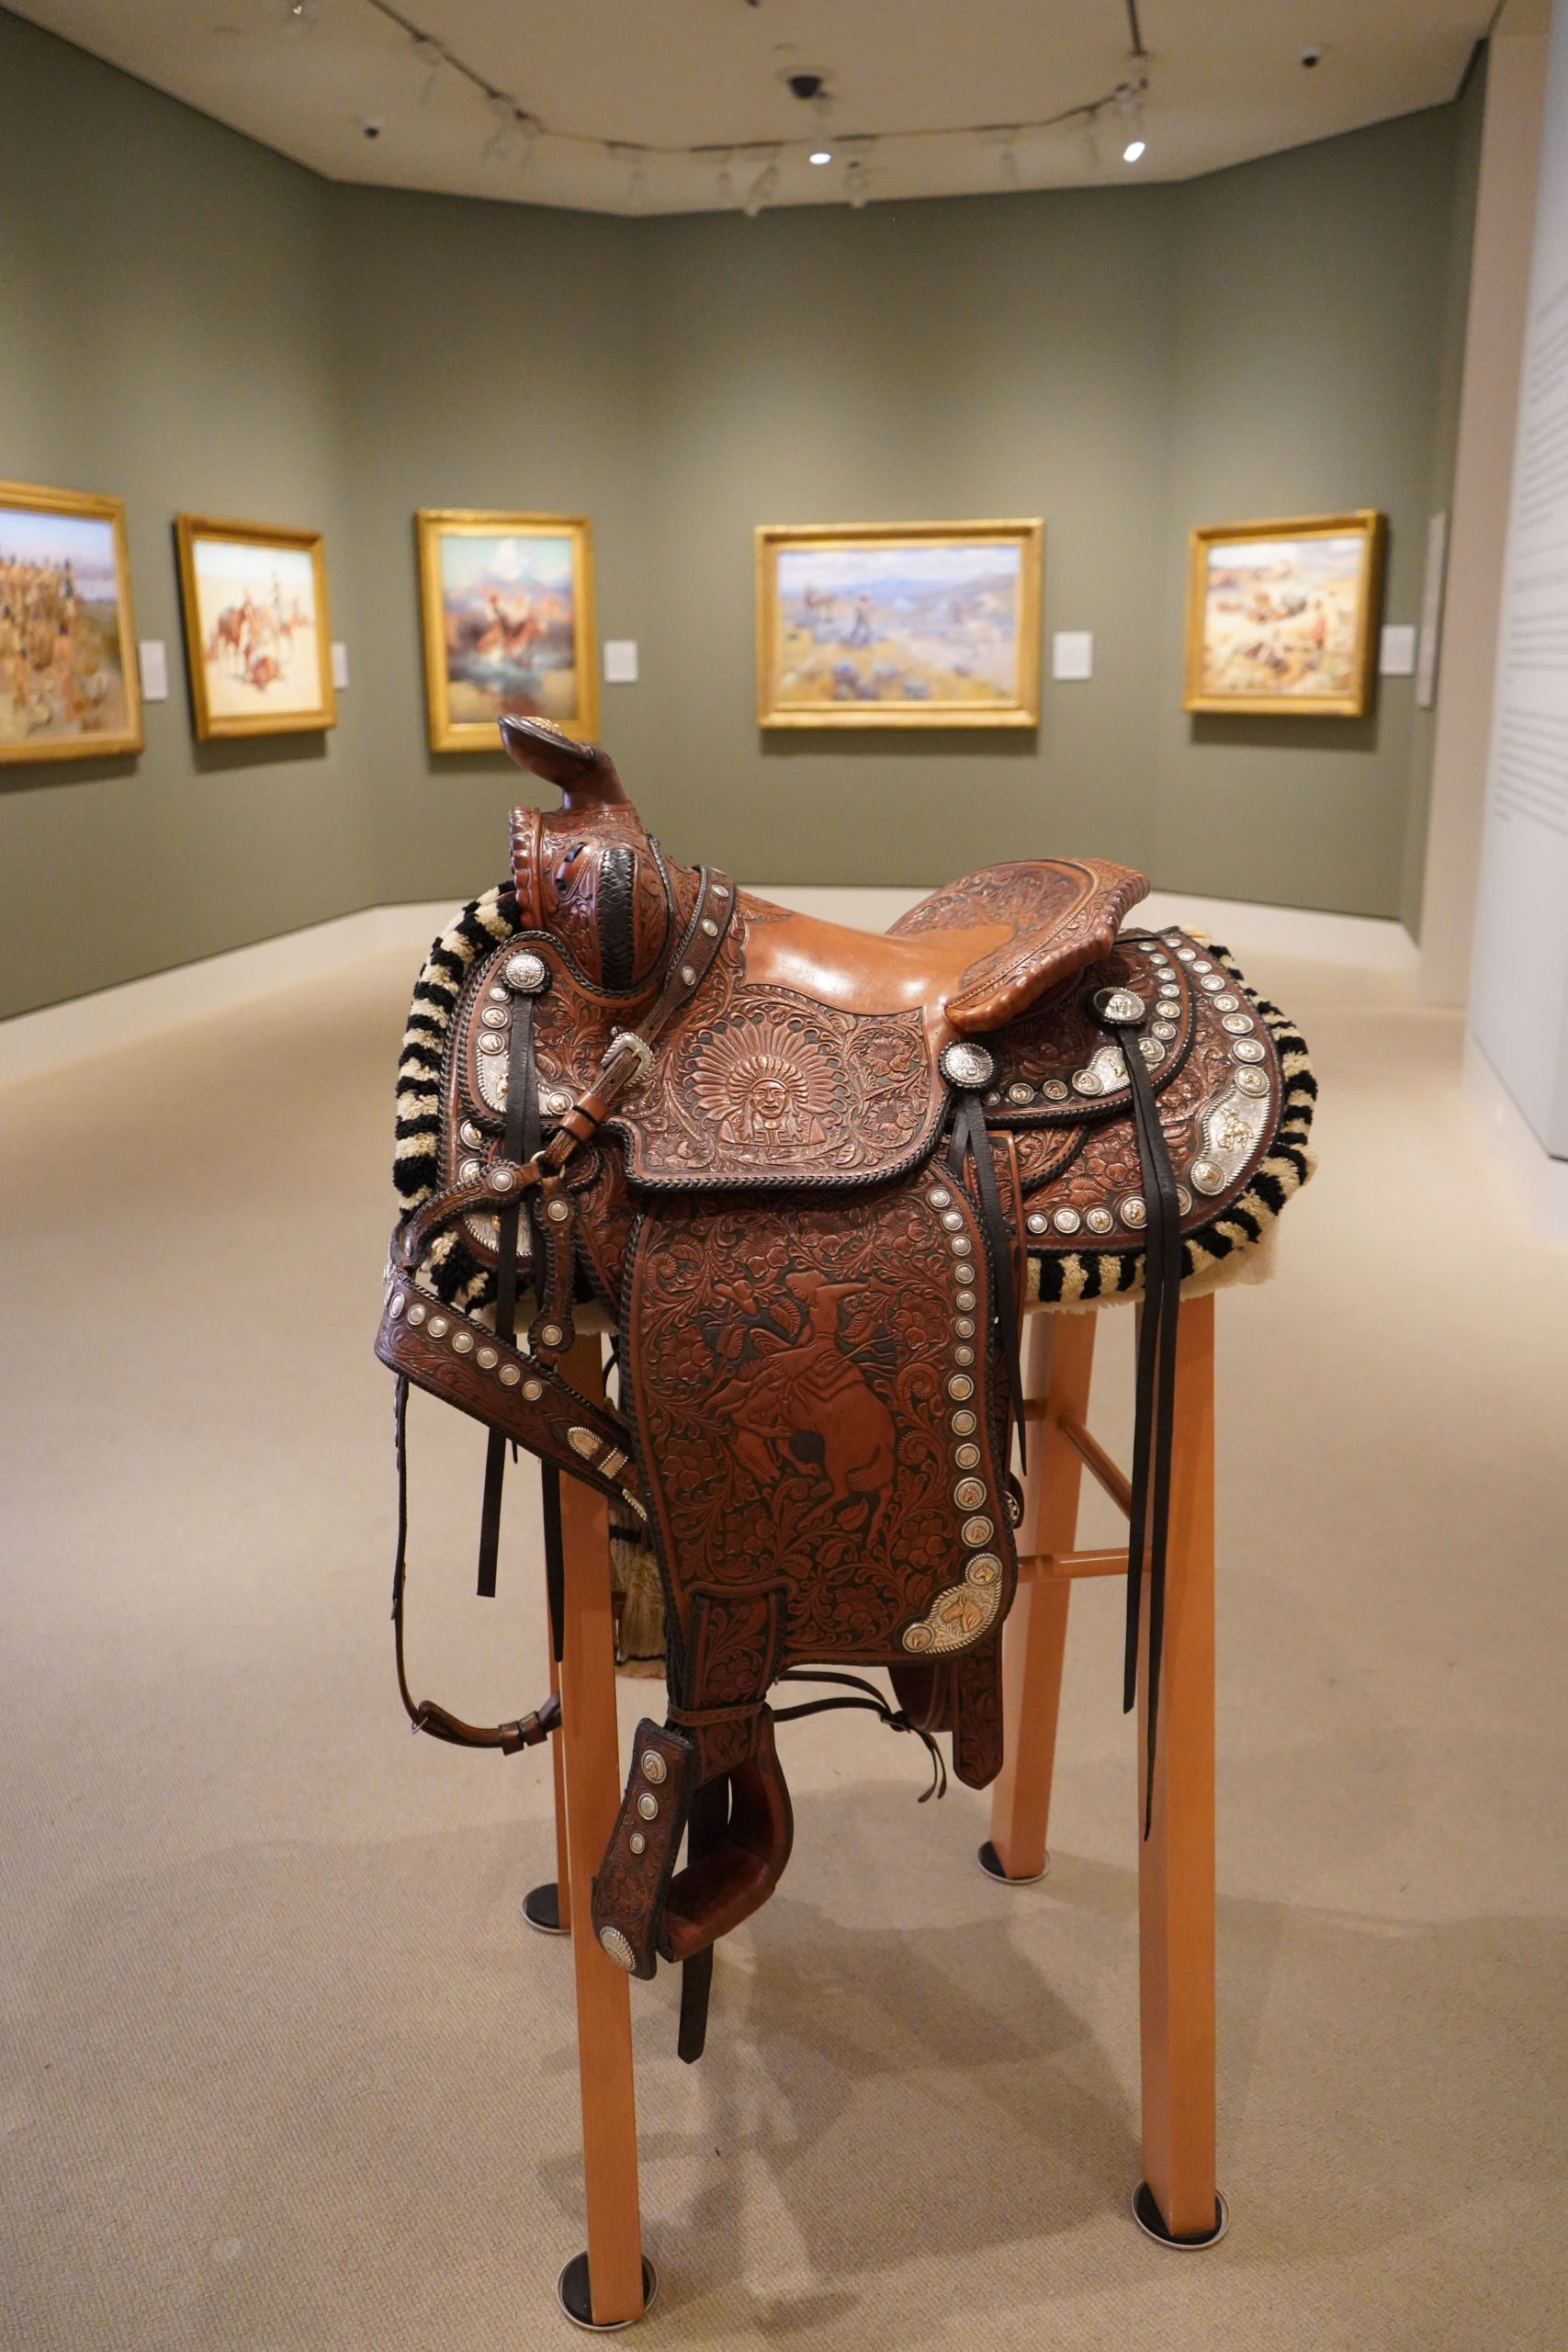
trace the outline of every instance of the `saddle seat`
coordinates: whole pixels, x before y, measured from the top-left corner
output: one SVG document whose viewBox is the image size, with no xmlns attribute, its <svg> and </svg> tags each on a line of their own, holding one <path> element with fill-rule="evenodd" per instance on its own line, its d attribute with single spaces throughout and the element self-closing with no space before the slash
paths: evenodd
<svg viewBox="0 0 1568 2352">
<path fill-rule="evenodd" d="M 784 987 L 826 1006 L 861 1017 L 920 1010 L 934 1051 L 954 1037 L 998 1029 L 1077 971 L 1107 955 L 1130 910 L 1148 891 L 1144 876 L 1110 861 L 1066 859 L 1015 862 L 984 868 L 927 897 L 880 936 L 794 912 L 742 894 L 748 922 L 744 978 L 750 987 Z M 543 820 L 547 833 L 573 832 L 606 810 L 632 811 L 613 761 L 599 748 L 571 741 L 543 722 L 507 718 L 501 722 L 506 746 L 517 763 L 558 786 L 565 796 L 562 808 Z"/>
</svg>

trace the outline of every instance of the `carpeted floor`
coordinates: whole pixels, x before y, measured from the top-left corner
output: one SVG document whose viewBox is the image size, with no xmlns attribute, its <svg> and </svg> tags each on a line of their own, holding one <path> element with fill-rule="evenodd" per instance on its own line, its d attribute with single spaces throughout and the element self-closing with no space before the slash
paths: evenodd
<svg viewBox="0 0 1568 2352">
<path fill-rule="evenodd" d="M 778 1897 L 719 1953 L 710 2054 L 691 2071 L 673 2057 L 673 1980 L 635 1989 L 647 2234 L 663 2290 L 637 2341 L 659 2347 L 1544 2347 L 1563 2342 L 1563 1652 L 1568 1261 L 1532 1245 L 1458 1097 L 1456 1021 L 1413 1008 L 1389 979 L 1253 960 L 1312 1039 L 1324 1084 L 1320 1177 L 1285 1216 L 1280 1279 L 1221 1302 L 1221 2166 L 1232 2232 L 1204 2256 L 1161 2252 L 1126 2217 L 1137 2169 L 1134 1759 L 1116 1702 L 1117 1597 L 1096 1586 L 1076 1599 L 1051 1878 L 1027 1893 L 996 1889 L 974 1867 L 985 1799 L 917 1807 L 920 1758 L 854 1715 L 785 1732 L 797 1810 L 796 1855 Z M 390 1548 L 389 1384 L 369 1355 L 389 1209 L 390 1073 L 410 970 L 401 956 L 10 1092 L 0 1103 L 6 1245 L 1 2344 L 10 2352 L 449 2352 L 567 2340 L 552 2282 L 582 2241 L 569 1951 L 521 1925 L 519 1898 L 553 1868 L 547 1769 L 410 1740 L 392 1688 L 386 1602 Z M 470 1598 L 480 1437 L 436 1405 L 415 1403 L 415 1681 L 476 1718 L 531 1704 L 545 1686 L 531 1478 L 520 1477 L 501 1600 Z M 1096 1416 L 1120 1443 L 1129 1331 L 1108 1335 Z"/>
</svg>

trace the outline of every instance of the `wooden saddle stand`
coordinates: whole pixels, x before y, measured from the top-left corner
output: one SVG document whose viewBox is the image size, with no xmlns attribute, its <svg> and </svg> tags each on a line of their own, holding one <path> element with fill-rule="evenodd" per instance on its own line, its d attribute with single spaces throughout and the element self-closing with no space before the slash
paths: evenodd
<svg viewBox="0 0 1568 2352">
<path fill-rule="evenodd" d="M 1301 1040 L 1223 953 L 1180 933 L 1123 930 L 1145 877 L 1102 860 L 1052 860 L 992 866 L 931 896 L 880 939 L 795 915 L 669 858 L 643 829 L 606 754 L 536 720 L 502 722 L 513 759 L 562 791 L 560 808 L 513 812 L 510 879 L 465 908 L 420 975 L 400 1066 L 396 1176 L 401 1200 L 376 1352 L 396 1373 L 400 1519 L 393 1598 L 399 1688 L 416 1728 L 509 1754 L 557 1733 L 557 1918 L 574 1943 L 590 2245 L 561 2277 L 562 2308 L 584 2326 L 616 2327 L 642 2315 L 653 2279 L 640 2246 L 627 1977 L 682 1963 L 679 2054 L 702 2053 L 715 1941 L 765 1904 L 788 1860 L 794 1825 L 773 1727 L 833 1705 L 861 1707 L 926 1743 L 941 1792 L 944 1733 L 960 1779 L 996 1790 L 985 1867 L 1011 1884 L 1041 1876 L 1068 1593 L 1074 1576 L 1122 1573 L 1128 1591 L 1123 1703 L 1140 1712 L 1144 2172 L 1134 2211 L 1166 2244 L 1211 2244 L 1224 2223 L 1213 2180 L 1213 1290 L 1258 1243 L 1306 1174 L 1314 1083 Z M 542 1462 L 553 1690 L 533 1713 L 485 1729 L 412 1695 L 403 1668 L 407 1396 L 415 1383 L 489 1428 L 478 1589 L 493 1593 L 506 1447 L 523 1445 Z M 651 1548 L 664 1600 L 668 1713 L 638 1724 L 620 1792 L 609 1532 Z M 1088 1308 L 1120 1298 L 1140 1305 L 1133 1467 L 1125 1480 L 1085 1426 L 1095 1320 Z M 1085 1465 L 1129 1516 L 1126 1550 L 1075 1549 L 1078 1480 Z M 806 1680 L 832 1695 L 775 1708 L 774 1685 Z M 851 1668 L 886 1670 L 892 1701 Z"/>
</svg>

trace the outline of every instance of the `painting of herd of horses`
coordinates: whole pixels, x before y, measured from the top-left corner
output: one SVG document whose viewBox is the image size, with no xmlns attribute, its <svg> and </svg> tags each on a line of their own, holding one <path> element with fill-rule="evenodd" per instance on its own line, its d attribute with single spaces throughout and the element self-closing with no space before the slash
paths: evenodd
<svg viewBox="0 0 1568 2352">
<path fill-rule="evenodd" d="M 139 752 L 142 738 L 122 503 L 117 499 L 0 481 L 0 764 Z"/>
<path fill-rule="evenodd" d="M 1381 585 L 1384 517 L 1372 509 L 1342 514 L 1193 529 L 1190 540 L 1184 708 L 1196 713 L 1251 713 L 1296 717 L 1361 717 L 1371 706 L 1375 628 Z"/>
<path fill-rule="evenodd" d="M 499 720 L 504 716 L 543 718 L 580 740 L 592 739 L 597 729 L 597 683 L 594 663 L 591 536 L 586 518 L 476 510 L 423 509 L 417 519 L 430 746 L 438 752 L 500 749 Z"/>
<path fill-rule="evenodd" d="M 1035 522 L 758 527 L 757 548 L 758 719 L 762 727 L 1034 726 L 1038 719 L 1043 525 Z"/>
<path fill-rule="evenodd" d="M 175 523 L 194 720 L 198 739 L 323 729 L 335 725 L 335 696 L 331 674 L 324 553 L 320 533 L 227 521 L 182 514 Z"/>
</svg>

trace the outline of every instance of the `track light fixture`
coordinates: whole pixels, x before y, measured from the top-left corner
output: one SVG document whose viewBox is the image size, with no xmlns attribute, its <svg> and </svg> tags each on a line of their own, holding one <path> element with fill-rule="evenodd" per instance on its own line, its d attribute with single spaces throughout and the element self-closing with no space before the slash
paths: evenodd
<svg viewBox="0 0 1568 2352">
<path fill-rule="evenodd" d="M 858 156 L 850 159 L 845 167 L 845 191 L 848 203 L 854 209 L 863 209 L 870 199 L 871 194 L 869 177 L 863 160 Z"/>
<path fill-rule="evenodd" d="M 756 219 L 777 192 L 780 176 L 777 163 L 770 163 L 750 187 L 742 201 L 742 210 L 748 218 Z"/>
<path fill-rule="evenodd" d="M 1130 165 L 1136 164 L 1146 152 L 1142 100 L 1146 87 L 1146 79 L 1141 77 L 1136 82 L 1122 84 L 1115 95 L 1115 104 L 1122 136 L 1122 162 Z"/>
<path fill-rule="evenodd" d="M 446 60 L 441 45 L 432 35 L 417 31 L 411 37 L 424 76 L 418 95 L 421 107 L 429 107 L 434 100 Z"/>
</svg>

